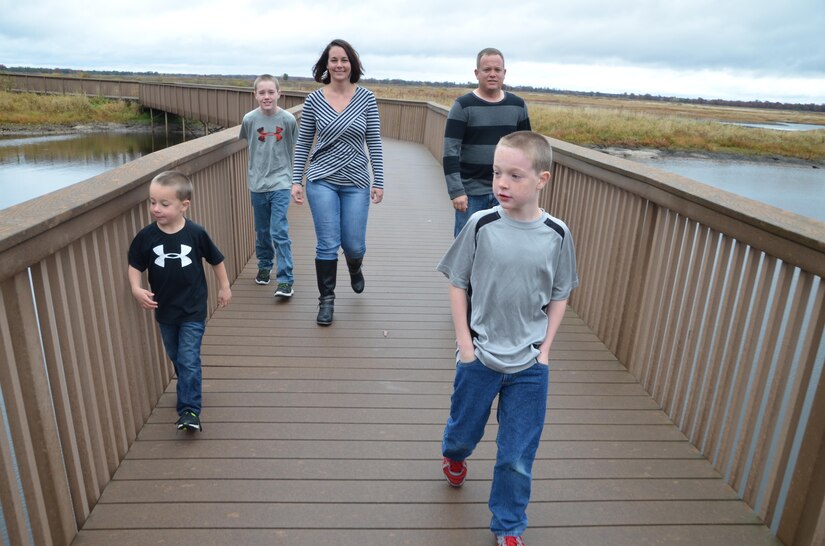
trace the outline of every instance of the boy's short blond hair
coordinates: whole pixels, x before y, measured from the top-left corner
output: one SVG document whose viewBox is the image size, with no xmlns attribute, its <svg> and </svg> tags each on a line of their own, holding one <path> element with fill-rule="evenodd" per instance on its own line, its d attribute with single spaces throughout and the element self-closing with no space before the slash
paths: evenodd
<svg viewBox="0 0 825 546">
<path fill-rule="evenodd" d="M 163 187 L 174 187 L 177 198 L 181 201 L 191 200 L 193 193 L 193 185 L 189 177 L 179 171 L 172 170 L 162 172 L 154 177 L 151 183 L 159 185 Z"/>
<path fill-rule="evenodd" d="M 546 138 L 542 135 L 533 131 L 517 131 L 504 136 L 499 140 L 498 145 L 508 147 L 522 151 L 528 159 L 536 173 L 546 172 L 552 172 L 552 166 L 553 158 L 552 149 Z"/>
<path fill-rule="evenodd" d="M 279 82 L 277 78 L 269 74 L 261 74 L 254 80 L 253 87 L 253 91 L 257 93 L 257 88 L 259 84 L 264 81 L 269 81 L 274 83 L 277 91 L 280 92 L 280 87 Z"/>
</svg>

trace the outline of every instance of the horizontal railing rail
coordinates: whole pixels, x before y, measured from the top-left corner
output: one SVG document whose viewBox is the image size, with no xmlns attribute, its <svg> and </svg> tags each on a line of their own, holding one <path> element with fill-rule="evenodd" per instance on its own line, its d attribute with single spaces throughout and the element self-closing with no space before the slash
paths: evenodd
<svg viewBox="0 0 825 546">
<path fill-rule="evenodd" d="M 553 182 L 543 196 L 542 207 L 569 224 L 576 242 L 581 284 L 569 302 L 726 480 L 787 545 L 819 544 L 825 533 L 825 378 L 821 372 L 825 358 L 825 224 L 724 192 L 676 175 L 551 139 L 555 155 Z M 230 249 L 230 275 L 233 279 L 253 250 L 249 232 L 240 228 L 251 224 L 245 186 L 245 151 L 234 128 L 151 155 L 83 183 L 0 212 L 0 282 L 2 286 L 2 395 L 9 418 L 8 430 L 0 430 L 0 473 L 8 479 L 16 463 L 21 478 L 0 480 L 0 499 L 8 528 L 23 537 L 27 520 L 35 537 L 49 536 L 61 544 L 82 523 L 169 379 L 170 371 L 148 317 L 134 309 L 122 269 L 127 241 L 149 217 L 145 205 L 146 185 L 154 173 L 176 166 L 190 172 L 197 182 L 193 218 L 206 224 L 221 246 Z M 211 108 L 230 121 L 253 107 L 250 90 L 143 83 L 142 93 L 158 108 L 201 119 Z M 447 109 L 441 105 L 399 100 L 379 100 L 383 135 L 420 143 L 440 160 Z M 42 346 L 26 335 L 40 330 Z M 303 101 L 303 93 L 287 100 Z"/>
<path fill-rule="evenodd" d="M 0 72 L 0 89 L 48 94 L 84 94 L 90 96 L 99 96 L 108 98 L 130 100 L 139 100 L 139 91 L 140 83 L 136 81 L 95 78 L 87 78 L 69 77 L 57 75 L 43 75 Z"/>
</svg>

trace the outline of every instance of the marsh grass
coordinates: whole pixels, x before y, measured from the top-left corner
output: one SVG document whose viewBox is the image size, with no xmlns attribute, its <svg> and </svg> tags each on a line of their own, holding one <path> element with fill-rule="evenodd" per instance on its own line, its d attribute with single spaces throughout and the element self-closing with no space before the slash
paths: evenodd
<svg viewBox="0 0 825 546">
<path fill-rule="evenodd" d="M 533 129 L 543 134 L 586 147 L 656 148 L 662 150 L 738 155 L 743 156 L 792 158 L 818 162 L 825 161 L 825 113 L 709 105 L 547 93 L 519 93 L 528 103 Z M 48 96 L 0 91 L 0 124 L 56 124 L 65 125 L 94 122 L 129 123 L 149 119 L 138 104 L 85 96 Z M 427 101 L 449 107 L 457 97 L 470 91 L 470 87 L 451 87 L 400 85 L 381 83 L 364 83 L 380 98 Z M 724 122 L 776 123 L 780 122 L 820 124 L 824 130 L 810 131 L 784 131 L 737 126 Z M 321 85 L 309 80 L 280 81 L 283 91 L 311 91 Z M 180 78 L 181 82 L 248 86 L 250 82 L 236 79 L 224 81 L 211 78 L 196 81 Z"/>
<path fill-rule="evenodd" d="M 139 104 L 133 102 L 80 95 L 40 95 L 33 93 L 12 93 L 0 90 L 0 123 L 24 125 L 28 124 L 57 125 L 67 125 L 96 122 L 109 123 L 132 123 L 148 119 L 142 111 Z"/>
<path fill-rule="evenodd" d="M 539 104 L 530 108 L 532 122 L 534 129 L 548 136 L 588 147 L 654 148 L 663 150 L 751 156 L 777 156 L 816 161 L 825 160 L 825 130 L 809 131 L 786 131 L 746 127 L 716 121 L 688 119 L 674 115 L 654 114 L 623 109 L 548 106 Z"/>
<path fill-rule="evenodd" d="M 754 157 L 781 157 L 825 162 L 825 113 L 704 105 L 542 93 L 519 93 L 528 103 L 533 130 L 548 136 L 587 147 L 653 148 L 672 151 L 723 154 Z M 369 86 L 378 97 L 429 101 L 448 106 L 459 96 L 468 92 L 470 88 L 449 88 L 379 85 Z M 824 129 L 813 131 L 787 131 L 737 126 L 729 122 L 754 123 L 805 123 L 822 125 Z"/>
</svg>

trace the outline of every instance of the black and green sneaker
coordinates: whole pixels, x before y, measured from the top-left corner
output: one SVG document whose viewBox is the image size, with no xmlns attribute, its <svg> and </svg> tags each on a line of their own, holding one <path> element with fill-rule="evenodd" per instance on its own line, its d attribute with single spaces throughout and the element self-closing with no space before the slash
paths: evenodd
<svg viewBox="0 0 825 546">
<path fill-rule="evenodd" d="M 268 285 L 270 282 L 270 271 L 266 269 L 259 269 L 256 277 L 255 282 L 260 285 Z"/>
<path fill-rule="evenodd" d="M 181 415 L 176 424 L 178 430 L 197 431 L 202 431 L 202 426 L 198 415 L 188 409 Z"/>
<path fill-rule="evenodd" d="M 294 292 L 292 283 L 279 283 L 277 288 L 274 294 L 277 297 L 288 298 L 293 296 Z"/>
</svg>

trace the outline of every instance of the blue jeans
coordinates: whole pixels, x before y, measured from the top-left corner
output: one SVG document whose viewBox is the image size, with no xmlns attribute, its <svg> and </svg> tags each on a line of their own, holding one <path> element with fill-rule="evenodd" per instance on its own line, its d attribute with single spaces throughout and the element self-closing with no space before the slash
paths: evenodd
<svg viewBox="0 0 825 546">
<path fill-rule="evenodd" d="M 306 183 L 306 194 L 312 214 L 316 236 L 316 260 L 334 260 L 338 258 L 338 250 L 342 247 L 346 257 L 353 259 L 363 258 L 366 250 L 366 230 L 370 199 L 370 189 L 347 185 L 334 184 L 323 180 L 313 180 Z"/>
<path fill-rule="evenodd" d="M 256 254 L 259 269 L 271 270 L 275 258 L 276 270 L 276 282 L 293 283 L 293 262 L 291 244 L 288 231 L 289 227 L 287 213 L 291 197 L 290 188 L 267 192 L 250 192 L 253 211 L 256 236 Z"/>
<path fill-rule="evenodd" d="M 180 416 L 184 411 L 189 410 L 199 415 L 201 411 L 202 387 L 202 375 L 200 351 L 205 328 L 205 321 L 197 321 L 178 324 L 166 324 L 158 323 L 165 350 L 173 364 L 177 379 L 177 402 L 176 409 Z"/>
<path fill-rule="evenodd" d="M 457 237 L 460 232 L 463 228 L 472 214 L 479 211 L 488 209 L 498 205 L 499 203 L 492 193 L 483 195 L 468 195 L 468 206 L 465 212 L 455 210 L 455 216 L 454 237 Z"/>
<path fill-rule="evenodd" d="M 497 420 L 499 424 L 496 461 L 488 505 L 493 515 L 490 528 L 495 535 L 522 535 L 527 527 L 526 509 L 531 495 L 532 466 L 544 426 L 548 392 L 548 365 L 538 363 L 518 373 L 504 374 L 488 369 L 477 359 L 471 363 L 457 363 L 450 413 L 445 429 L 442 444 L 443 456 L 459 462 L 469 457 L 482 437 L 493 401 L 498 394 Z"/>
</svg>

